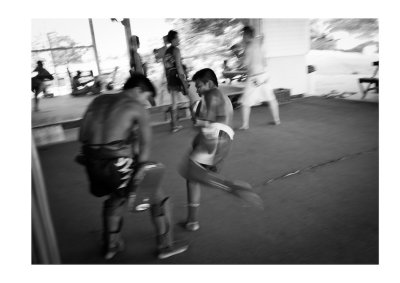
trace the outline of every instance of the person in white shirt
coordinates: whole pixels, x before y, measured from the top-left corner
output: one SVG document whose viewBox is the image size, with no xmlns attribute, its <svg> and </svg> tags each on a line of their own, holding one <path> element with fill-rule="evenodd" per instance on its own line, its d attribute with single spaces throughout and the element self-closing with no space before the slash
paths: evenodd
<svg viewBox="0 0 400 283">
<path fill-rule="evenodd" d="M 261 41 L 255 37 L 253 28 L 249 26 L 245 26 L 243 29 L 243 42 L 245 46 L 244 59 L 244 63 L 247 68 L 247 77 L 246 86 L 243 94 L 239 100 L 242 106 L 241 108 L 242 116 L 242 126 L 238 129 L 245 130 L 249 129 L 249 121 L 252 106 L 258 105 L 264 102 L 268 102 L 273 119 L 273 124 L 278 125 L 280 124 L 279 111 L 279 106 L 270 83 L 270 78 L 266 68 L 266 61 L 263 54 Z"/>
</svg>

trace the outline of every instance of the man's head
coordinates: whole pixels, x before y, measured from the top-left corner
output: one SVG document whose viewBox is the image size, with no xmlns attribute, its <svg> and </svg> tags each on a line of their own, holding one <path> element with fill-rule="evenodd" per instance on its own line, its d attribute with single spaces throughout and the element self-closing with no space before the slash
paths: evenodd
<svg viewBox="0 0 400 283">
<path fill-rule="evenodd" d="M 154 86 L 151 82 L 147 77 L 140 73 L 133 72 L 131 76 L 126 82 L 123 88 L 124 91 L 136 97 L 140 102 L 144 104 L 148 101 L 149 101 L 152 106 L 155 106 L 155 102 L 154 98 L 156 97 L 156 90 Z"/>
<path fill-rule="evenodd" d="M 170 30 L 167 35 L 167 41 L 173 45 L 174 46 L 178 46 L 179 44 L 179 39 L 178 32 L 173 30 Z"/>
<path fill-rule="evenodd" d="M 245 26 L 242 30 L 243 34 L 243 39 L 244 43 L 248 44 L 248 43 L 252 42 L 255 36 L 255 33 L 254 28 L 253 28 L 249 26 Z"/>
<path fill-rule="evenodd" d="M 219 87 L 218 86 L 218 80 L 213 70 L 208 68 L 205 68 L 195 73 L 195 74 L 192 79 L 195 83 L 196 88 L 199 95 L 203 94 L 211 89 Z"/>
<path fill-rule="evenodd" d="M 132 35 L 130 39 L 130 44 L 131 48 L 135 50 L 136 52 L 139 47 L 140 49 L 140 41 L 138 36 L 134 35 Z"/>
<path fill-rule="evenodd" d="M 39 67 L 43 67 L 43 62 L 41 61 L 37 61 L 37 66 Z"/>
</svg>

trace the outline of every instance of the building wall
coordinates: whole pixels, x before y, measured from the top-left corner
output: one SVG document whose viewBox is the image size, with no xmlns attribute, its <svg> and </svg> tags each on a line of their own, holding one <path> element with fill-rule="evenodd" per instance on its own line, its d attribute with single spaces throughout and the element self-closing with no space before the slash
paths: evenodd
<svg viewBox="0 0 400 283">
<path fill-rule="evenodd" d="M 273 88 L 287 88 L 291 90 L 291 95 L 304 94 L 308 93 L 308 84 L 307 67 L 306 60 L 305 56 L 301 55 L 291 55 L 293 56 L 275 57 L 271 57 L 267 58 L 268 69 L 270 73 L 271 77 L 271 84 Z"/>
<path fill-rule="evenodd" d="M 255 27 L 257 34 L 263 36 L 264 49 L 269 71 L 271 75 L 271 83 L 274 88 L 290 88 L 292 95 L 303 94 L 307 93 L 308 87 L 308 81 L 306 57 L 310 49 L 310 42 L 309 19 L 262 19 L 257 22 L 256 20 L 251 20 L 251 25 Z"/>
</svg>

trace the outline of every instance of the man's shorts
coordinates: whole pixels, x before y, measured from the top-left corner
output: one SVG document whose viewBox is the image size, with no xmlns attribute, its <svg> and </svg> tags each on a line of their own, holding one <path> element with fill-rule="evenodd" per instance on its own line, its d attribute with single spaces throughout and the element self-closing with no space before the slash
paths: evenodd
<svg viewBox="0 0 400 283">
<path fill-rule="evenodd" d="M 248 76 L 246 83 L 245 89 L 243 94 L 240 98 L 238 102 L 244 106 L 248 106 L 250 107 L 254 106 L 259 105 L 263 102 L 270 102 L 276 99 L 273 90 L 269 81 L 269 77 L 268 73 L 263 73 L 256 75 Z"/>
<path fill-rule="evenodd" d="M 201 131 L 195 138 L 193 142 L 193 150 L 190 155 L 190 159 L 199 163 L 205 168 L 211 171 L 215 172 L 219 172 L 223 161 L 229 153 L 234 133 L 232 129 L 228 126 L 223 124 L 217 123 L 211 124 L 211 129 L 212 133 L 208 132 Z"/>
<path fill-rule="evenodd" d="M 174 91 L 183 92 L 183 86 L 181 80 L 177 71 L 175 70 L 170 70 L 167 74 L 167 83 L 168 91 Z"/>
<path fill-rule="evenodd" d="M 121 196 L 127 196 L 127 195 L 131 189 L 132 181 L 132 177 L 134 176 L 137 163 L 136 159 L 131 157 L 123 157 L 107 158 L 101 155 L 91 154 L 89 155 L 85 154 L 85 163 L 86 169 L 90 183 L 90 193 L 96 196 L 100 197 L 114 193 Z"/>
</svg>

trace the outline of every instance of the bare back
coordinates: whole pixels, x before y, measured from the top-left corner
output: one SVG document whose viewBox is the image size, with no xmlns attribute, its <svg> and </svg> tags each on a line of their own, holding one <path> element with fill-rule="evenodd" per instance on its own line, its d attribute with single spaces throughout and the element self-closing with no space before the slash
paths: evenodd
<svg viewBox="0 0 400 283">
<path fill-rule="evenodd" d="M 128 154 L 132 154 L 132 148 L 137 141 L 136 134 L 136 130 L 147 131 L 151 129 L 147 126 L 148 122 L 147 113 L 142 105 L 137 101 L 122 92 L 118 94 L 107 94 L 97 97 L 89 106 L 86 112 L 81 126 L 79 139 L 83 144 L 96 146 L 106 147 L 115 150 L 120 150 Z"/>
</svg>

